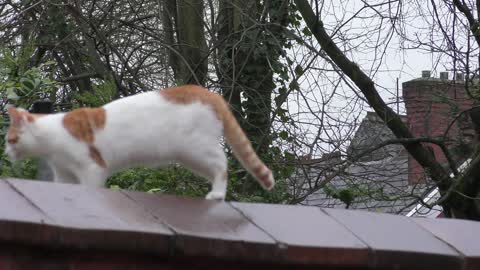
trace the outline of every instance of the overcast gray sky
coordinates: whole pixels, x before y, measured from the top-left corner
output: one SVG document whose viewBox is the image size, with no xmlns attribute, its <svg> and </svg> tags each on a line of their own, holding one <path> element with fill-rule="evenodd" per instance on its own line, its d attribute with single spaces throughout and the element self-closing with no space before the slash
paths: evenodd
<svg viewBox="0 0 480 270">
<path fill-rule="evenodd" d="M 427 44 L 434 42 L 439 49 L 447 47 L 438 28 L 433 28 L 432 6 L 429 1 L 402 1 L 401 13 L 397 11 L 399 2 L 367 9 L 363 3 L 376 4 L 387 1 L 341 0 L 343 1 L 327 1 L 322 10 L 321 17 L 329 33 L 336 32 L 334 39 L 346 53 L 348 57 L 358 63 L 362 70 L 371 75 L 377 85 L 377 88 L 386 102 L 395 102 L 396 80 L 399 79 L 399 92 L 401 96 L 403 82 L 420 77 L 422 70 L 432 70 L 432 76 L 439 77 L 439 72 L 449 71 L 449 79 L 453 78 L 453 60 L 445 54 L 433 52 L 426 46 L 418 46 L 419 42 Z M 326 142 L 320 143 L 314 152 L 316 156 L 334 150 L 337 145 L 344 149 L 349 143 L 345 140 L 353 135 L 353 126 L 362 120 L 367 111 L 371 111 L 367 104 L 360 101 L 348 85 L 343 83 L 327 62 L 318 56 L 313 62 L 312 67 L 300 80 L 301 92 L 291 95 L 287 109 L 300 124 L 294 131 L 296 136 L 304 136 L 306 142 L 311 143 L 318 134 Z M 305 68 L 316 55 L 301 45 L 290 50 L 290 56 L 301 66 Z M 456 29 L 456 47 L 465 47 L 465 34 Z M 318 44 L 313 38 L 306 41 L 318 49 Z M 446 15 L 442 17 L 447 25 L 452 18 Z M 439 13 L 449 14 L 438 5 Z M 386 17 L 396 16 L 395 24 Z M 406 113 L 400 105 L 400 113 Z M 393 103 L 392 108 L 396 107 Z"/>
</svg>

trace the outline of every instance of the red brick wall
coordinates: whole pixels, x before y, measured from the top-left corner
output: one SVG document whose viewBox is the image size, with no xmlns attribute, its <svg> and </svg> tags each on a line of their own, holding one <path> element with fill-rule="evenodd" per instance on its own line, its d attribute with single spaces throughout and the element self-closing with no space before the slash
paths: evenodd
<svg viewBox="0 0 480 270">
<path fill-rule="evenodd" d="M 403 96 L 407 112 L 407 122 L 415 137 L 429 137 L 434 138 L 443 136 L 449 124 L 455 117 L 458 112 L 454 108 L 456 105 L 460 111 L 470 108 L 472 105 L 472 100 L 468 99 L 462 82 L 446 81 L 441 81 L 438 79 L 429 78 L 425 79 L 418 79 L 403 83 Z M 409 182 L 412 184 L 424 181 L 424 172 L 420 165 L 411 157 L 409 157 Z M 470 128 L 465 128 L 465 122 L 460 121 L 456 121 L 449 130 L 448 137 L 452 139 L 457 139 L 461 136 L 465 137 L 464 132 L 469 133 Z M 437 160 L 445 164 L 447 160 L 438 145 L 428 144 L 432 149 Z M 449 146 L 453 145 L 450 142 Z"/>
</svg>

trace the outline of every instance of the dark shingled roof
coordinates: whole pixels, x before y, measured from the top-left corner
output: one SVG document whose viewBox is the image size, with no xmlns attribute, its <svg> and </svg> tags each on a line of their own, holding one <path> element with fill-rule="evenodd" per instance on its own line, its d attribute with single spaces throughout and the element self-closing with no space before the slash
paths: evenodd
<svg viewBox="0 0 480 270">
<path fill-rule="evenodd" d="M 418 203 L 419 199 L 423 197 L 435 187 L 423 184 L 413 186 L 408 184 L 408 164 L 407 159 L 402 156 L 398 156 L 380 160 L 353 164 L 346 169 L 345 172 L 334 178 L 326 184 L 326 188 L 317 191 L 307 196 L 301 204 L 315 206 L 334 208 L 346 208 L 347 204 L 331 194 L 344 190 L 349 190 L 354 193 L 354 198 L 349 207 L 351 209 L 359 209 L 377 212 L 400 214 L 406 214 Z M 306 181 L 303 179 L 314 179 L 320 175 L 322 180 L 328 168 L 331 172 L 333 170 L 328 164 L 320 163 L 303 166 L 304 170 L 298 170 L 296 175 L 290 179 L 293 181 Z M 308 184 L 304 184 L 305 192 L 308 190 Z"/>
<path fill-rule="evenodd" d="M 409 186 L 407 179 L 407 164 L 406 160 L 398 157 L 394 157 L 388 159 L 352 165 L 346 169 L 345 174 L 335 177 L 331 182 L 326 185 L 327 189 L 332 189 L 338 192 L 342 190 L 351 190 L 357 193 L 354 200 L 348 207 L 352 209 L 361 209 L 379 212 L 401 214 L 405 214 L 418 202 L 418 197 L 413 197 L 412 194 L 421 197 L 430 189 L 425 185 Z M 322 190 L 308 196 L 302 204 L 324 207 L 345 208 L 346 204 L 340 200 L 332 197 L 329 192 Z M 313 167 L 309 169 L 310 178 L 319 173 L 318 168 Z"/>
<path fill-rule="evenodd" d="M 348 208 L 365 210 L 377 212 L 399 214 L 405 215 L 426 195 L 436 187 L 430 183 L 414 185 L 408 185 L 408 156 L 401 145 L 393 144 L 379 149 L 361 157 L 358 161 L 349 166 L 341 173 L 325 184 L 325 188 L 320 189 L 307 197 L 299 204 L 332 208 L 346 208 L 348 196 L 353 196 Z M 394 139 L 394 135 L 375 113 L 369 112 L 360 125 L 347 151 L 349 156 L 353 157 L 387 140 Z M 310 182 L 316 180 L 320 183 L 330 175 L 341 168 L 345 162 L 339 155 L 335 160 L 330 153 L 326 158 L 304 161 L 299 165 L 294 175 L 290 179 L 291 183 L 296 183 L 297 187 L 297 194 L 309 192 Z M 338 199 L 343 193 L 342 200 Z"/>
</svg>

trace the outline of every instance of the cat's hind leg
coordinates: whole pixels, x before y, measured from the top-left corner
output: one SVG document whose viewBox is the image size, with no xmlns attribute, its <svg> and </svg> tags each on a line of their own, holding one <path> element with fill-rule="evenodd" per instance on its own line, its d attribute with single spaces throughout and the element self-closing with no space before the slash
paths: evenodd
<svg viewBox="0 0 480 270">
<path fill-rule="evenodd" d="M 220 173 L 211 180 L 212 188 L 210 192 L 206 195 L 206 199 L 215 200 L 224 200 L 226 195 L 227 187 L 227 179 L 228 175 L 226 170 L 222 173 Z"/>
<path fill-rule="evenodd" d="M 217 143 L 213 144 L 204 143 L 206 144 L 200 144 L 204 147 L 200 147 L 190 152 L 183 154 L 179 161 L 186 167 L 195 173 L 206 178 L 210 181 L 212 188 L 210 192 L 206 195 L 206 199 L 222 200 L 225 198 L 227 189 L 227 161 L 226 156 L 222 148 Z"/>
</svg>

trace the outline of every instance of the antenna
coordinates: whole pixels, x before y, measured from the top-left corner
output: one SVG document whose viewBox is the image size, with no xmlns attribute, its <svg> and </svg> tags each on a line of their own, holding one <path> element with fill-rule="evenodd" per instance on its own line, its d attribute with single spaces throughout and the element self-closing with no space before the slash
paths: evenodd
<svg viewBox="0 0 480 270">
<path fill-rule="evenodd" d="M 397 76 L 396 81 L 396 98 L 397 100 L 396 99 L 397 110 L 397 114 L 399 114 L 399 79 Z"/>
</svg>

